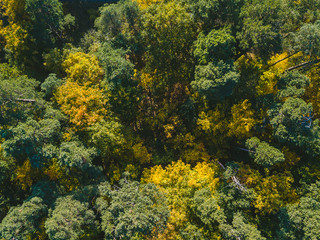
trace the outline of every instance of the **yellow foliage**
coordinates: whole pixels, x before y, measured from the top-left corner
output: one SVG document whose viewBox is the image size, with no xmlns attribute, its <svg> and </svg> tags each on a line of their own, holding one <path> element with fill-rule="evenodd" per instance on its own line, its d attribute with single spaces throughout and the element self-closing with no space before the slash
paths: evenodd
<svg viewBox="0 0 320 240">
<path fill-rule="evenodd" d="M 143 164 L 150 163 L 150 162 L 152 155 L 153 154 L 148 153 L 147 149 L 143 144 L 142 142 L 141 142 L 134 145 L 133 145 L 132 149 L 133 149 L 134 156 L 138 161 L 139 159 L 140 164 Z"/>
<path fill-rule="evenodd" d="M 61 76 L 65 74 L 65 70 L 63 66 L 64 61 L 65 61 L 70 54 L 71 52 L 76 51 L 71 47 L 74 47 L 70 44 L 66 44 L 66 45 L 63 49 L 55 48 L 52 49 L 47 53 L 43 55 L 44 65 L 48 71 L 56 74 L 59 76 Z"/>
<path fill-rule="evenodd" d="M 260 173 L 256 170 L 251 169 L 248 167 L 244 167 L 238 172 L 241 176 L 242 180 L 246 186 L 255 190 L 255 199 L 253 203 L 254 207 L 259 210 L 260 213 L 265 214 L 269 214 L 278 211 L 280 207 L 284 206 L 288 203 L 292 202 L 296 200 L 298 196 L 295 190 L 292 186 L 294 180 L 290 172 L 286 171 L 283 173 L 278 173 L 274 175 L 269 176 L 267 171 L 267 177 L 262 177 Z"/>
<path fill-rule="evenodd" d="M 118 182 L 120 180 L 121 176 L 121 172 L 118 166 L 112 165 L 111 166 L 109 170 L 109 174 L 108 174 L 110 179 L 110 183 L 113 184 L 114 182 Z"/>
<path fill-rule="evenodd" d="M 11 21 L 19 21 L 24 12 L 25 2 L 24 0 L 1 0 L 0 4 L 0 8 L 2 11 L 1 13 L 8 17 Z"/>
<path fill-rule="evenodd" d="M 6 42 L 6 43 L 5 47 L 13 52 L 18 50 L 24 42 L 24 38 L 25 40 L 27 36 L 27 32 L 19 25 L 15 23 L 13 23 L 9 25 L 0 29 L 0 36 L 1 34 L 4 38 Z"/>
<path fill-rule="evenodd" d="M 228 127 L 229 121 L 228 117 L 226 114 L 228 111 L 228 104 L 219 104 L 212 110 L 208 110 L 200 111 L 198 116 L 197 123 L 197 135 L 205 140 L 201 142 L 205 142 L 208 149 L 212 149 L 214 148 L 217 150 L 215 156 L 219 158 L 223 158 L 227 157 L 229 146 L 227 143 L 228 131 L 229 131 Z"/>
<path fill-rule="evenodd" d="M 23 190 L 27 190 L 28 188 L 32 186 L 33 182 L 38 178 L 40 173 L 38 168 L 33 168 L 29 159 L 27 159 L 22 166 L 18 167 L 16 170 L 16 180 L 19 184 Z"/>
<path fill-rule="evenodd" d="M 129 173 L 131 177 L 131 178 L 135 179 L 137 178 L 139 173 L 139 169 L 135 166 L 131 164 L 128 164 L 125 169 L 126 172 L 130 172 Z"/>
<path fill-rule="evenodd" d="M 39 240 L 46 240 L 48 237 L 45 231 L 45 224 L 46 218 L 42 218 L 40 222 L 38 230 L 33 234 L 32 235 L 27 237 L 27 240 L 35 240 L 34 236 L 35 237 L 36 235 L 36 239 Z"/>
<path fill-rule="evenodd" d="M 71 139 L 71 134 L 69 132 L 65 132 L 64 134 L 63 132 L 63 139 L 66 141 L 71 141 L 72 137 Z"/>
<path fill-rule="evenodd" d="M 175 117 L 171 117 L 168 119 L 164 118 L 164 120 L 170 122 L 170 123 L 163 125 L 165 137 L 168 139 L 172 138 L 175 133 L 176 133 L 176 129 L 180 122 L 178 118 L 179 117 L 173 116 Z"/>
<path fill-rule="evenodd" d="M 193 169 L 189 164 L 185 164 L 180 159 L 178 162 L 174 162 L 166 167 L 156 166 L 150 169 L 144 171 L 142 181 L 148 183 L 153 183 L 158 186 L 160 191 L 166 194 L 168 203 L 170 210 L 170 216 L 166 232 L 158 239 L 177 239 L 178 234 L 177 230 L 184 226 L 188 221 L 188 207 L 195 191 L 202 188 L 209 187 L 213 195 L 218 183 L 218 178 L 215 177 L 215 171 L 212 165 L 206 162 L 198 163 Z"/>
<path fill-rule="evenodd" d="M 50 165 L 44 170 L 44 174 L 48 176 L 49 177 L 51 181 L 56 181 L 62 177 L 64 173 L 65 168 L 61 167 L 57 162 L 56 159 L 53 159 Z"/>
<path fill-rule="evenodd" d="M 51 181 L 56 181 L 65 188 L 68 192 L 73 190 L 77 188 L 80 184 L 79 180 L 71 175 L 71 174 L 67 172 L 66 167 L 61 167 L 57 161 L 56 159 L 52 159 L 49 166 L 48 167 L 44 169 L 43 173 L 47 176 L 48 176 Z"/>
<path fill-rule="evenodd" d="M 182 152 L 182 156 L 181 157 L 188 163 L 193 163 L 201 161 L 207 162 L 210 160 L 210 156 L 207 152 L 205 147 L 203 143 L 194 143 L 192 148 L 186 150 Z"/>
<path fill-rule="evenodd" d="M 57 103 L 61 105 L 61 110 L 70 117 L 70 122 L 74 124 L 77 128 L 82 129 L 86 128 L 103 119 L 107 112 L 106 107 L 107 100 L 103 95 L 102 90 L 92 87 L 82 86 L 75 82 L 67 81 L 65 84 L 58 88 L 55 97 Z"/>
<path fill-rule="evenodd" d="M 190 133 L 186 133 L 185 135 L 181 134 L 177 136 L 174 142 L 174 146 L 173 147 L 174 149 L 178 149 L 182 147 L 181 146 L 185 148 L 190 148 L 194 146 L 195 137 Z"/>
<path fill-rule="evenodd" d="M 204 163 L 198 163 L 193 169 L 190 174 L 190 180 L 188 181 L 188 185 L 193 188 L 201 189 L 205 186 L 209 187 L 212 193 L 214 193 L 217 184 L 219 179 L 214 177 L 215 176 L 215 172 L 213 168 L 211 167 L 209 163 L 208 163 L 202 162 Z"/>
<path fill-rule="evenodd" d="M 256 90 L 258 95 L 274 94 L 277 91 L 276 86 L 278 78 L 290 67 L 293 65 L 293 61 L 298 58 L 302 56 L 302 53 L 300 52 L 294 55 L 295 56 L 288 57 L 288 53 L 284 52 L 285 53 L 273 55 L 271 58 L 268 62 L 268 66 L 271 66 L 267 69 L 269 70 L 264 71 L 260 78 L 257 87 L 256 85 Z"/>
<path fill-rule="evenodd" d="M 247 54 L 240 56 L 236 61 L 236 65 L 241 69 L 249 67 L 251 68 L 260 69 L 264 66 L 263 65 L 261 62 L 261 59 L 257 58 L 253 53 L 247 53 Z"/>
<path fill-rule="evenodd" d="M 306 90 L 306 94 L 305 94 L 308 101 L 306 102 L 311 102 L 313 107 L 313 113 L 315 116 L 315 118 L 319 118 L 320 116 L 320 74 L 319 69 L 320 63 L 319 63 L 315 65 L 315 67 L 310 70 L 307 75 L 310 79 L 310 85 Z"/>
<path fill-rule="evenodd" d="M 277 211 L 280 207 L 284 206 L 289 202 L 294 201 L 298 197 L 296 193 L 295 189 L 292 188 L 292 184 L 294 180 L 290 173 L 286 172 L 288 173 L 282 174 L 274 175 L 265 178 L 261 181 L 259 185 L 255 187 L 255 190 L 258 194 L 254 203 L 254 206 L 258 209 L 263 212 L 270 213 Z"/>
<path fill-rule="evenodd" d="M 93 55 L 91 55 L 81 52 L 78 52 L 74 53 L 70 53 L 67 57 L 65 61 L 63 63 L 63 67 L 64 67 L 67 74 L 67 78 L 71 81 L 74 81 L 80 84 L 87 85 L 89 85 L 97 83 L 103 78 L 104 73 L 103 69 L 99 66 L 99 62 L 97 58 Z"/>
<path fill-rule="evenodd" d="M 173 143 L 173 148 L 180 151 L 180 158 L 185 161 L 183 162 L 191 163 L 195 163 L 201 161 L 203 161 L 208 162 L 210 159 L 210 155 L 208 154 L 204 145 L 202 142 L 197 142 L 195 141 L 195 137 L 189 133 L 185 133 L 187 134 L 180 134 L 170 141 L 170 143 Z"/>
<path fill-rule="evenodd" d="M 167 124 L 163 126 L 164 128 L 164 132 L 167 139 L 172 138 L 172 132 L 174 131 L 175 127 L 171 124 Z"/>
<path fill-rule="evenodd" d="M 213 136 L 217 135 L 219 133 L 223 133 L 227 124 L 225 114 L 221 111 L 220 106 L 217 106 L 213 111 L 211 110 L 207 111 L 207 114 L 203 111 L 199 113 L 199 116 L 197 121 L 197 125 L 198 125 L 200 130 L 204 131 L 205 133 L 210 134 Z"/>
<path fill-rule="evenodd" d="M 208 113 L 207 115 L 204 111 L 200 112 L 199 117 L 197 121 L 197 124 L 200 128 L 202 130 L 206 132 L 207 132 L 211 129 L 213 124 L 212 125 L 213 120 L 211 116 L 210 117 Z"/>
<path fill-rule="evenodd" d="M 282 151 L 282 152 L 285 156 L 285 162 L 282 164 L 285 164 L 286 167 L 290 167 L 294 165 L 302 159 L 296 154 L 296 153 L 289 150 L 289 148 L 285 147 L 283 147 L 281 151 Z"/>
<path fill-rule="evenodd" d="M 257 122 L 254 118 L 255 113 L 253 109 L 251 108 L 251 104 L 247 98 L 246 100 L 245 100 L 241 103 L 233 105 L 231 109 L 232 117 L 232 118 L 228 126 L 229 130 L 228 135 L 230 136 L 234 136 L 241 139 L 242 138 L 246 138 L 250 136 L 250 131 L 256 123 Z"/>
<path fill-rule="evenodd" d="M 267 71 L 263 72 L 263 73 L 256 88 L 258 96 L 259 95 L 263 95 L 268 94 L 275 93 L 276 89 L 275 86 L 277 82 L 277 77 L 279 77 L 289 66 L 289 58 L 286 59 L 274 65 L 273 64 L 282 59 L 286 58 L 288 55 L 286 52 L 281 54 L 277 54 L 271 58 L 268 62 L 268 65 L 272 65 L 271 66 Z"/>
<path fill-rule="evenodd" d="M 153 84 L 155 80 L 155 76 L 157 72 L 155 69 L 153 73 L 147 73 L 143 71 L 139 72 L 136 70 L 135 69 L 134 78 L 138 79 L 139 83 L 139 85 L 146 89 L 151 87 Z"/>
<path fill-rule="evenodd" d="M 146 8 L 152 4 L 163 1 L 164 0 L 136 0 L 139 5 L 139 6 L 141 9 L 145 9 Z"/>
<path fill-rule="evenodd" d="M 5 41 L 5 48 L 9 49 L 15 56 L 23 47 L 24 42 L 27 37 L 27 32 L 22 25 L 24 22 L 23 16 L 25 15 L 24 9 L 25 1 L 21 0 L 0 0 L 0 18 L 5 17 L 9 23 L 5 25 L 0 19 L 0 37 L 2 36 Z"/>
</svg>

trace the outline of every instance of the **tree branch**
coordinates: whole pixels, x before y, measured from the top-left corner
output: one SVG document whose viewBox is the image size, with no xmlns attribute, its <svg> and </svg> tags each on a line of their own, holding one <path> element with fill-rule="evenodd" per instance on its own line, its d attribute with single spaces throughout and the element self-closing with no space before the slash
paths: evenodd
<svg viewBox="0 0 320 240">
<path fill-rule="evenodd" d="M 247 191 L 246 187 L 242 184 L 241 184 L 239 180 L 236 176 L 232 176 L 231 178 L 234 183 L 235 183 L 237 189 L 238 188 L 241 192 L 244 191 L 246 192 Z M 219 162 L 221 161 L 217 161 L 220 166 L 225 170 L 226 169 L 224 165 L 221 163 Z"/>
<path fill-rule="evenodd" d="M 269 66 L 271 67 L 277 64 L 278 63 L 279 63 L 289 58 L 298 53 L 299 52 L 295 52 L 295 53 L 288 55 L 288 56 L 277 61 L 271 65 Z"/>
<path fill-rule="evenodd" d="M 308 61 L 297 65 L 289 68 L 285 71 L 291 71 L 298 68 L 310 66 L 314 65 L 320 62 L 320 59 L 315 59 L 317 60 Z"/>
<path fill-rule="evenodd" d="M 16 101 L 27 102 L 36 102 L 36 100 L 32 99 L 24 99 L 19 98 L 15 99 Z"/>
<path fill-rule="evenodd" d="M 252 153 L 257 153 L 254 151 L 243 148 L 237 147 L 238 149 L 244 151 Z"/>
</svg>

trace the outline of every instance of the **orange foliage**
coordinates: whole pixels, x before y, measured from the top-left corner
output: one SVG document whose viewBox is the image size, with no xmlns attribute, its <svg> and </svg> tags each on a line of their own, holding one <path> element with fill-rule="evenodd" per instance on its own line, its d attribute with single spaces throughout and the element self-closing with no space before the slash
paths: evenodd
<svg viewBox="0 0 320 240">
<path fill-rule="evenodd" d="M 82 86 L 75 82 L 68 81 L 58 89 L 55 96 L 57 103 L 61 105 L 61 110 L 70 117 L 70 122 L 74 124 L 77 128 L 82 129 L 86 128 L 103 119 L 107 112 L 105 104 L 106 105 L 107 101 L 103 94 L 102 90 L 98 89 L 98 88 Z"/>
</svg>

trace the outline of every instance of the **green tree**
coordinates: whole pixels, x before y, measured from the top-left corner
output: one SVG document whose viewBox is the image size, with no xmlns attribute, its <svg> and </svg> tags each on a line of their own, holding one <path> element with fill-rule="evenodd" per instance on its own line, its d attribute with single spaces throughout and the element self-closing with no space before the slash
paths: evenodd
<svg viewBox="0 0 320 240">
<path fill-rule="evenodd" d="M 144 236 L 149 236 L 157 232 L 161 232 L 165 226 L 169 216 L 169 211 L 163 194 L 159 192 L 155 185 L 151 184 L 140 185 L 138 182 L 128 181 L 125 179 L 120 180 L 120 189 L 110 190 L 106 192 L 106 195 L 97 200 L 97 203 L 102 215 L 102 221 L 101 225 L 102 229 L 105 233 L 105 239 L 109 239 L 113 238 L 118 239 L 133 239 L 137 234 L 141 234 Z M 111 200 L 108 207 L 105 206 L 109 204 L 105 200 L 108 196 Z"/>
<path fill-rule="evenodd" d="M 7 136 L 5 141 L 3 142 L 2 147 L 5 153 L 14 157 L 22 161 L 28 158 L 30 159 L 32 166 L 40 166 L 44 163 L 46 158 L 54 157 L 54 155 L 52 156 L 52 149 L 54 154 L 54 146 L 60 141 L 61 134 L 60 130 L 61 126 L 59 121 L 55 119 L 44 119 L 37 122 L 37 121 L 30 119 L 24 123 L 22 122 L 16 126 L 10 128 L 7 132 Z"/>
<path fill-rule="evenodd" d="M 218 225 L 223 223 L 226 221 L 226 217 L 223 211 L 219 205 L 218 203 L 218 199 L 216 197 L 212 196 L 212 194 L 209 188 L 204 188 L 195 192 L 193 199 L 193 202 L 192 207 L 194 208 L 195 214 L 196 216 L 200 218 L 203 223 L 211 228 L 214 228 L 214 225 L 218 226 Z"/>
<path fill-rule="evenodd" d="M 195 48 L 194 51 L 194 55 L 197 60 L 199 64 L 203 65 L 207 64 L 212 61 L 224 60 L 225 61 L 230 59 L 233 55 L 235 51 L 235 40 L 231 33 L 230 29 L 226 28 L 215 30 L 210 31 L 206 36 L 204 33 L 200 33 L 197 39 L 194 44 Z"/>
<path fill-rule="evenodd" d="M 126 57 L 130 52 L 123 49 L 117 49 L 113 48 L 109 42 L 105 42 L 98 50 L 97 55 L 100 61 L 101 66 L 105 72 L 105 76 L 103 81 L 101 85 L 109 92 L 109 100 L 112 111 L 124 122 L 131 124 L 137 120 L 138 110 L 138 105 L 140 102 L 141 95 L 141 91 L 138 87 L 138 82 L 134 80 L 134 66 Z"/>
<path fill-rule="evenodd" d="M 239 188 L 239 185 L 234 182 L 235 181 L 229 182 L 235 174 L 235 169 L 231 167 L 231 164 L 229 165 L 224 173 L 224 183 L 220 187 L 218 192 L 217 203 L 220 207 L 223 212 L 224 217 L 221 219 L 225 219 L 227 223 L 228 222 L 232 222 L 235 213 L 240 212 L 247 213 L 250 219 L 251 217 L 250 213 L 252 209 L 252 202 L 254 199 L 254 190 L 249 188 L 243 183 L 241 178 L 239 178 L 241 182 L 239 183 L 243 185 L 243 188 Z M 220 221 L 221 225 L 224 221 Z"/>
<path fill-rule="evenodd" d="M 223 236 L 227 239 L 242 239 L 242 238 L 250 240 L 265 240 L 266 238 L 262 236 L 260 231 L 252 224 L 250 224 L 242 214 L 238 212 L 239 213 L 235 213 L 232 223 L 232 225 L 224 224 L 221 226 L 221 230 L 223 234 Z"/>
<path fill-rule="evenodd" d="M 60 150 L 59 148 L 58 160 L 61 166 L 66 166 L 70 168 L 72 167 L 81 168 L 79 169 L 84 168 L 92 164 L 93 159 L 96 154 L 96 150 L 93 148 L 88 148 L 84 147 L 82 143 L 76 141 L 72 141 L 70 142 L 65 142 L 61 143 Z"/>
<path fill-rule="evenodd" d="M 0 237 L 7 239 L 18 238 L 27 239 L 28 237 L 32 238 L 37 230 L 39 230 L 41 219 L 46 216 L 48 211 L 47 207 L 44 203 L 43 199 L 39 197 L 34 197 L 28 200 L 27 200 L 20 206 L 12 207 L 9 212 L 0 224 Z"/>
<path fill-rule="evenodd" d="M 122 47 L 126 49 L 130 46 L 137 47 L 139 48 L 139 44 L 136 44 L 136 39 L 134 38 L 138 35 L 139 25 L 140 11 L 138 5 L 136 1 L 127 0 L 123 0 L 115 4 L 107 4 L 100 9 L 100 16 L 95 20 L 95 25 L 101 32 L 107 36 L 107 39 L 112 39 L 116 46 L 120 48 Z M 132 50 L 138 50 L 137 48 Z"/>
<path fill-rule="evenodd" d="M 295 52 L 302 51 L 306 57 L 307 56 L 308 56 L 312 58 L 316 58 L 320 56 L 320 50 L 319 52 L 320 44 L 319 40 L 320 36 L 320 22 L 319 20 L 314 23 L 306 23 L 302 25 L 300 29 L 296 32 L 295 33 L 291 33 L 286 41 L 286 43 L 288 50 Z"/>
<path fill-rule="evenodd" d="M 1 148 L 0 153 L 0 206 L 0 223 L 7 213 L 9 209 L 8 209 L 10 205 L 16 205 L 19 200 L 19 191 L 17 187 L 14 183 L 16 165 L 16 161 L 12 158 L 7 158 L 3 156 L 3 151 Z"/>
<path fill-rule="evenodd" d="M 303 99 L 299 98 L 295 98 L 289 97 L 283 104 L 279 104 L 273 108 L 268 111 L 269 115 L 271 118 L 270 122 L 273 128 L 275 138 L 284 143 L 288 143 L 296 147 L 303 148 L 305 153 L 310 154 L 314 156 L 320 154 L 319 143 L 320 139 L 319 130 L 319 125 L 318 120 L 312 121 L 312 103 L 306 103 Z"/>
<path fill-rule="evenodd" d="M 116 157 L 120 155 L 123 149 L 126 149 L 127 142 L 124 136 L 122 131 L 123 127 L 119 122 L 115 121 L 110 121 L 107 122 L 103 121 L 97 123 L 90 128 L 91 133 L 91 141 L 98 150 L 99 148 L 99 153 L 105 163 L 112 159 L 112 157 Z"/>
<path fill-rule="evenodd" d="M 142 30 L 141 29 L 142 42 L 146 48 L 146 52 L 145 56 L 146 62 L 146 72 L 151 73 L 158 72 L 160 79 L 165 82 L 163 84 L 157 83 L 160 88 L 167 86 L 178 81 L 184 82 L 190 79 L 193 69 L 192 65 L 193 61 L 191 47 L 196 37 L 196 31 L 195 24 L 190 13 L 188 13 L 184 7 L 175 1 L 169 1 L 168 3 L 162 2 L 158 4 L 154 4 L 147 8 L 141 18 Z"/>
<path fill-rule="evenodd" d="M 57 78 L 56 74 L 49 74 L 49 75 L 41 85 L 41 89 L 45 94 L 46 99 L 50 100 L 49 99 L 54 96 L 53 95 L 57 89 L 59 87 L 63 84 L 63 80 Z"/>
<path fill-rule="evenodd" d="M 229 25 L 237 25 L 239 18 L 240 11 L 242 6 L 245 1 L 239 0 L 223 0 L 219 1 L 203 0 L 184 0 L 181 2 L 186 2 L 196 21 L 201 23 L 201 27 L 205 32 L 209 32 L 211 29 L 215 29 Z"/>
<path fill-rule="evenodd" d="M 261 141 L 256 137 L 252 137 L 246 141 L 246 146 L 248 147 L 249 155 L 254 158 L 254 160 L 256 163 L 265 167 L 269 167 L 275 164 L 282 162 L 286 161 L 285 160 L 284 154 L 278 149 L 269 145 L 269 144 L 263 141 Z"/>
<path fill-rule="evenodd" d="M 25 10 L 28 14 L 32 23 L 32 35 L 40 46 L 46 45 L 54 40 L 54 38 L 59 39 L 57 38 L 62 38 L 61 30 L 63 25 L 64 16 L 62 7 L 62 3 L 57 0 L 25 0 Z"/>
<path fill-rule="evenodd" d="M 101 66 L 104 70 L 105 76 L 105 83 L 103 83 L 112 89 L 120 85 L 124 86 L 130 86 L 134 72 L 134 66 L 131 62 L 126 59 L 126 55 L 130 52 L 121 48 L 117 49 L 113 47 L 110 43 L 104 42 L 98 50 L 97 55 L 100 62 Z"/>
<path fill-rule="evenodd" d="M 262 57 L 267 57 L 281 49 L 281 36 L 282 32 L 281 26 L 285 25 L 293 17 L 295 12 L 290 8 L 287 0 L 266 0 L 262 1 L 254 0 L 250 0 L 245 2 L 241 10 L 241 14 L 240 15 L 243 21 L 242 30 L 237 32 L 237 37 L 240 41 L 240 47 L 247 51 L 250 50 Z"/>
<path fill-rule="evenodd" d="M 281 210 L 278 216 L 281 222 L 279 234 L 279 239 L 316 239 L 319 237 L 320 231 L 319 232 L 320 226 L 319 224 L 320 222 L 319 216 L 320 212 L 320 186 L 319 181 L 309 186 L 307 193 L 303 195 L 298 203 L 290 204 L 283 208 Z"/>
<path fill-rule="evenodd" d="M 301 1 L 296 3 L 295 6 L 297 13 L 299 21 L 299 22 L 303 22 L 310 23 L 314 22 L 319 19 L 320 13 L 319 9 L 320 5 L 320 1 L 318 0 L 303 0 Z"/>
<path fill-rule="evenodd" d="M 97 232 L 97 223 L 95 220 L 95 215 L 93 211 L 89 208 L 89 204 L 85 202 L 81 202 L 73 198 L 71 194 L 67 196 L 58 198 L 55 202 L 55 207 L 51 210 L 47 219 L 46 218 L 45 226 L 46 232 L 50 240 L 55 240 L 68 239 L 72 240 L 83 239 L 92 239 L 96 236 Z"/>
<path fill-rule="evenodd" d="M 43 107 L 43 103 L 42 94 L 36 91 L 39 84 L 36 80 L 27 78 L 26 76 L 21 76 L 17 77 L 16 74 L 12 78 L 5 75 L 0 75 L 0 109 L 1 113 L 0 118 L 0 125 L 4 126 L 18 123 L 18 121 L 26 120 L 27 116 L 33 116 L 37 111 Z M 2 76 L 5 78 L 1 78 Z"/>
<path fill-rule="evenodd" d="M 211 61 L 208 65 L 202 66 L 197 66 L 195 72 L 195 80 L 191 82 L 191 85 L 194 90 L 205 96 L 208 100 L 215 101 L 221 101 L 226 97 L 231 95 L 235 86 L 238 83 L 239 75 L 233 64 L 228 64 L 222 61 L 217 62 L 219 63 L 211 63 Z"/>
<path fill-rule="evenodd" d="M 277 86 L 279 90 L 277 94 L 277 98 L 280 100 L 290 97 L 301 97 L 305 92 L 305 88 L 309 85 L 310 81 L 308 77 L 302 74 L 297 71 L 289 71 L 291 72 L 284 73 L 280 78 L 278 81 Z"/>
</svg>

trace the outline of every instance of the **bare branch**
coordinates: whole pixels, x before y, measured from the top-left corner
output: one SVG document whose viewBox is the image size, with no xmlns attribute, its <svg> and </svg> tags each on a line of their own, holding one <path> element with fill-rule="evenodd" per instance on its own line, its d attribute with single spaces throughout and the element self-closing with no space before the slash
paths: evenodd
<svg viewBox="0 0 320 240">
<path fill-rule="evenodd" d="M 291 71 L 298 68 L 310 66 L 314 65 L 320 62 L 320 59 L 315 59 L 317 60 L 308 61 L 297 65 L 289 68 L 285 71 Z"/>
<path fill-rule="evenodd" d="M 36 100 L 32 99 L 22 99 L 18 98 L 17 100 L 16 98 L 16 101 L 27 102 L 36 102 Z"/>
<path fill-rule="evenodd" d="M 278 63 L 279 63 L 293 56 L 299 52 L 295 52 L 295 53 L 288 55 L 288 56 L 277 61 L 271 65 L 269 66 L 271 67 L 277 64 Z"/>
<path fill-rule="evenodd" d="M 237 147 L 238 149 L 244 151 L 252 153 L 257 153 L 254 151 L 243 148 Z"/>
<path fill-rule="evenodd" d="M 235 183 L 237 190 L 238 188 L 241 192 L 244 191 L 246 192 L 247 191 L 246 187 L 242 184 L 241 184 L 239 180 L 236 176 L 232 176 L 231 178 L 234 183 Z M 218 164 L 225 170 L 226 168 L 225 167 L 222 163 L 218 161 Z"/>
</svg>

